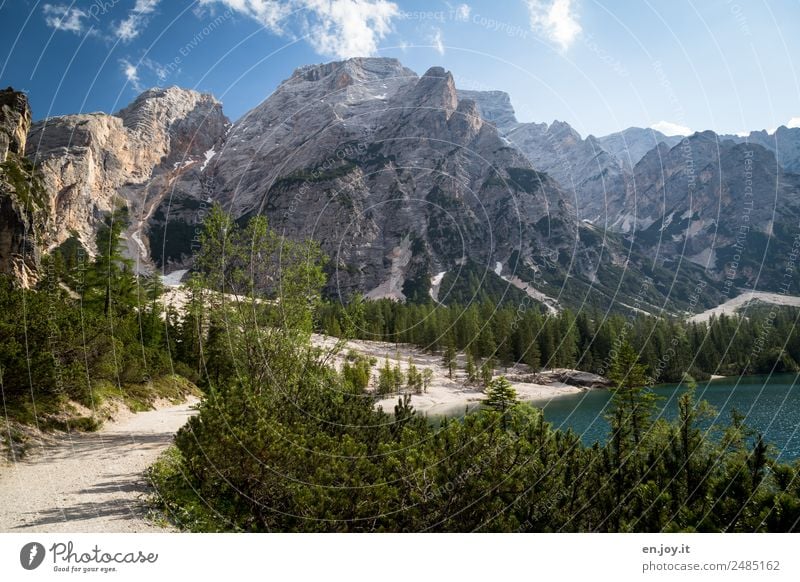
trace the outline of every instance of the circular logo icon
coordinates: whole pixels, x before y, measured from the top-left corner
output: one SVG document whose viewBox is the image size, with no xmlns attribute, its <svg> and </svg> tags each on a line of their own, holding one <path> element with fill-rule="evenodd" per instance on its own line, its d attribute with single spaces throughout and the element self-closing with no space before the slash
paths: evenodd
<svg viewBox="0 0 800 582">
<path fill-rule="evenodd" d="M 20 562 L 23 568 L 27 570 L 33 570 L 40 566 L 45 557 L 45 549 L 43 545 L 37 542 L 30 542 L 23 546 L 20 552 Z"/>
</svg>

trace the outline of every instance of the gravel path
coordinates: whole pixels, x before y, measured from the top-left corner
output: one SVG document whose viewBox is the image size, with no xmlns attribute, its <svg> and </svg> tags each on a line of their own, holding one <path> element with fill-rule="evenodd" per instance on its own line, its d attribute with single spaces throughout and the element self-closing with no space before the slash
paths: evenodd
<svg viewBox="0 0 800 582">
<path fill-rule="evenodd" d="M 0 465 L 0 532 L 161 532 L 165 530 L 145 519 L 146 508 L 142 500 L 149 490 L 143 472 L 171 442 L 175 433 L 193 413 L 195 399 L 183 404 L 135 414 L 107 426 L 97 433 L 66 435 L 34 452 L 29 459 L 9 465 Z"/>
</svg>

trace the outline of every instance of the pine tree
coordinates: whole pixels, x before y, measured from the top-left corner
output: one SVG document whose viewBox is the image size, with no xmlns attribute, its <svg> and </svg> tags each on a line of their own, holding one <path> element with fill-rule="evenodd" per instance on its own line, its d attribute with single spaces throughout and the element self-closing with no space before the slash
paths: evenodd
<svg viewBox="0 0 800 582">
<path fill-rule="evenodd" d="M 447 368 L 448 372 L 448 376 L 451 380 L 455 369 L 456 361 L 456 352 L 454 347 L 452 344 L 448 344 L 443 356 L 443 365 Z"/>
<path fill-rule="evenodd" d="M 406 388 L 413 393 L 420 394 L 423 390 L 423 379 L 421 374 L 413 362 L 413 358 L 409 358 L 406 379 Z"/>
<path fill-rule="evenodd" d="M 384 364 L 379 370 L 378 383 L 377 392 L 382 395 L 392 393 L 396 391 L 395 368 L 392 367 L 387 354 L 385 358 Z"/>
<path fill-rule="evenodd" d="M 480 368 L 480 374 L 481 380 L 484 386 L 488 388 L 492 381 L 494 370 L 494 363 L 493 358 L 487 358 L 482 364 Z"/>
<path fill-rule="evenodd" d="M 90 309 L 100 308 L 104 315 L 131 313 L 137 304 L 135 292 L 136 284 L 133 274 L 132 261 L 123 256 L 122 233 L 127 222 L 127 211 L 117 211 L 108 217 L 98 231 L 96 242 L 98 253 L 93 264 L 86 274 L 86 284 L 84 288 L 83 303 Z"/>
<path fill-rule="evenodd" d="M 612 429 L 614 424 L 624 423 L 616 428 L 625 434 L 625 429 L 629 426 L 634 445 L 638 446 L 642 439 L 642 435 L 652 421 L 652 416 L 655 406 L 655 395 L 646 385 L 648 381 L 648 377 L 645 366 L 639 362 L 638 354 L 626 339 L 614 355 L 608 377 L 614 384 L 612 403 Z"/>
<path fill-rule="evenodd" d="M 423 392 L 427 392 L 432 382 L 434 376 L 433 371 L 429 368 L 425 368 L 422 373 Z"/>
<path fill-rule="evenodd" d="M 465 369 L 467 377 L 468 382 L 472 383 L 477 380 L 477 371 L 474 359 L 471 353 L 467 351 Z"/>
<path fill-rule="evenodd" d="M 507 427 L 507 412 L 511 410 L 518 402 L 516 392 L 509 381 L 505 376 L 501 376 L 490 382 L 486 390 L 487 397 L 484 402 L 486 406 L 493 409 L 503 415 L 502 420 L 504 431 Z"/>
</svg>

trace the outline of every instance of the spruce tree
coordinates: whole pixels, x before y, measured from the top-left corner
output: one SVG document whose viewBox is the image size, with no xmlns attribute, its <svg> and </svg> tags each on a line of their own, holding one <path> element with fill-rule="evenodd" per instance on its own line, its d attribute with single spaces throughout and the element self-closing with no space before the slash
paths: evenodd
<svg viewBox="0 0 800 582">
<path fill-rule="evenodd" d="M 516 392 L 509 381 L 505 376 L 501 376 L 490 382 L 486 390 L 487 397 L 484 402 L 486 406 L 493 409 L 502 415 L 502 423 L 504 431 L 507 427 L 507 414 L 518 402 Z"/>
</svg>

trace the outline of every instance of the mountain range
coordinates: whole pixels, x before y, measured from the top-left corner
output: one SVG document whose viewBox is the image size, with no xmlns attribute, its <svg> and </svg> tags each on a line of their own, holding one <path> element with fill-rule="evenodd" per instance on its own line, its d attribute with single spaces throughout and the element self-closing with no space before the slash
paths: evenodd
<svg viewBox="0 0 800 582">
<path fill-rule="evenodd" d="M 197 242 L 197 229 L 211 204 L 218 203 L 240 221 L 261 213 L 286 237 L 317 239 L 328 256 L 329 296 L 346 299 L 359 292 L 371 298 L 468 302 L 489 288 L 495 298 L 527 299 L 547 310 L 592 306 L 607 310 L 678 314 L 718 304 L 748 288 L 794 294 L 793 265 L 800 211 L 800 128 L 786 128 L 734 137 L 703 131 L 684 138 L 635 127 L 604 137 L 582 136 L 565 122 L 524 123 L 517 120 L 509 95 L 500 91 L 461 91 L 448 71 L 434 66 L 420 76 L 392 58 L 360 58 L 299 68 L 264 101 L 232 124 L 214 96 L 174 87 L 148 90 L 119 112 L 60 116 L 32 123 L 26 97 L 10 89 L 0 92 L 0 266 L 26 285 L 36 280 L 40 253 L 78 242 L 89 254 L 95 253 L 95 234 L 105 215 L 117 208 L 128 209 L 127 250 L 139 271 L 189 269 Z"/>
</svg>

